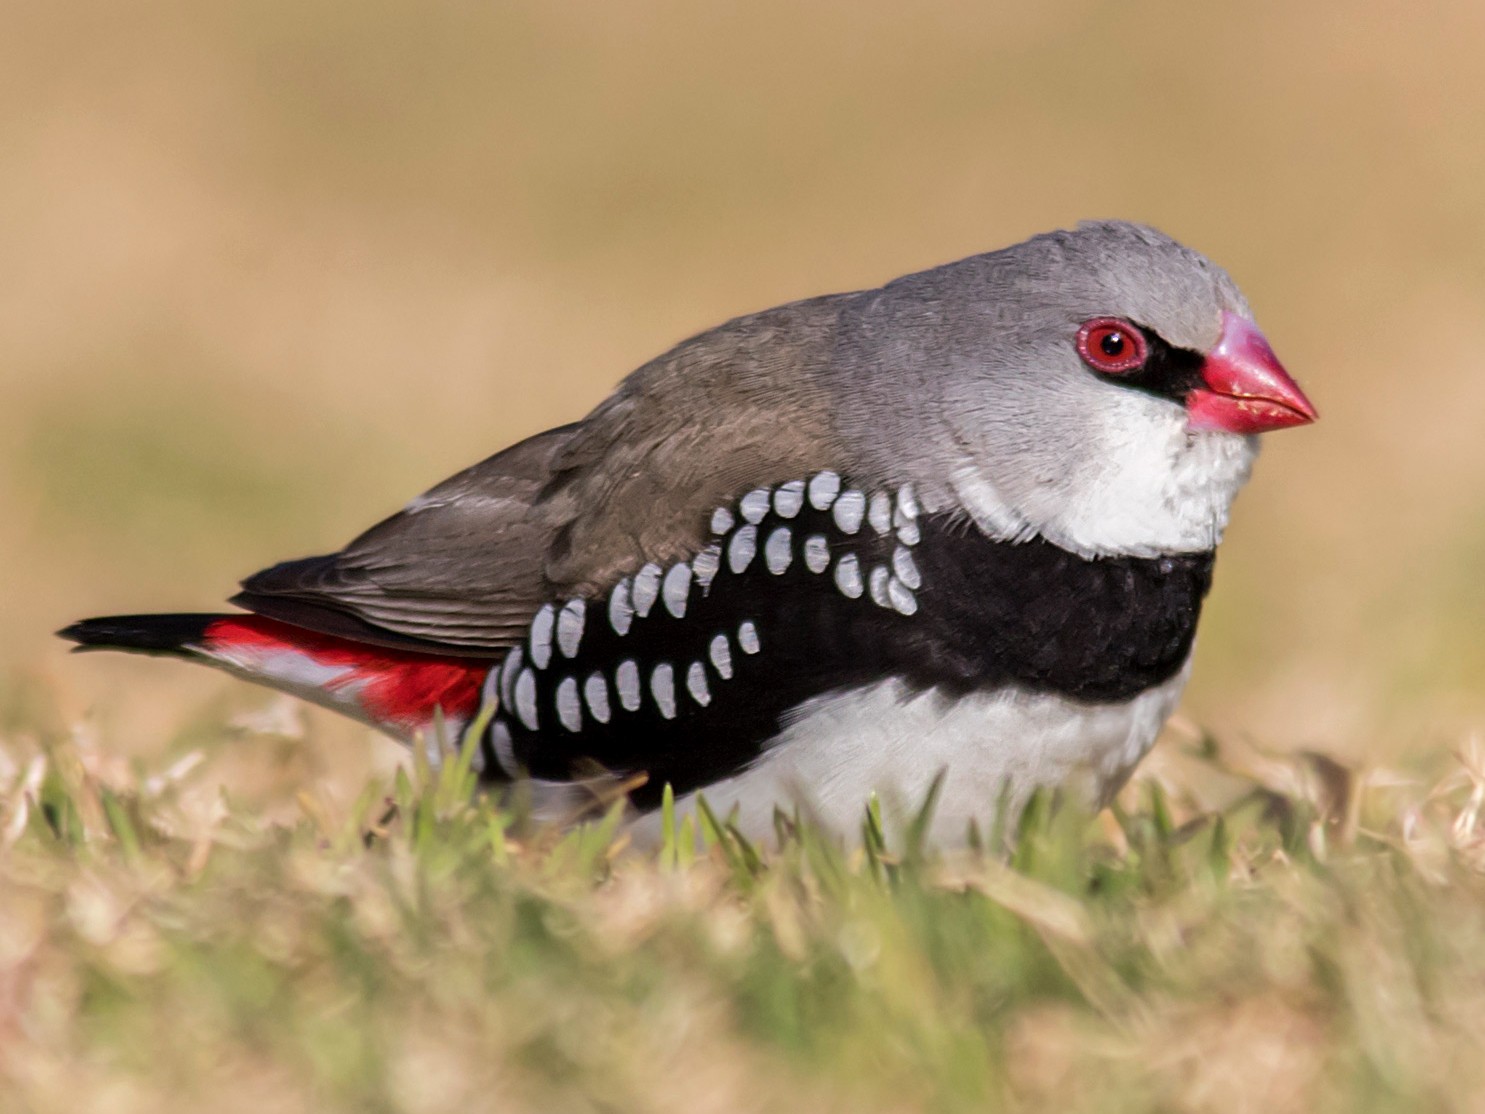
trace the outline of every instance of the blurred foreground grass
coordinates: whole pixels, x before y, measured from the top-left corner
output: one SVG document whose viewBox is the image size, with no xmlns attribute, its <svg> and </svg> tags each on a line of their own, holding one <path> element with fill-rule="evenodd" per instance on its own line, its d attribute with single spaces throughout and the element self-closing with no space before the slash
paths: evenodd
<svg viewBox="0 0 1485 1114">
<path fill-rule="evenodd" d="M 785 824 L 778 847 L 749 847 L 720 825 L 653 855 L 639 854 L 602 821 L 567 835 L 519 835 L 507 814 L 472 796 L 458 763 L 372 783 L 354 803 L 300 795 L 278 823 L 237 804 L 201 776 L 212 765 L 190 749 L 162 768 L 130 767 L 81 736 L 0 748 L 0 1109 L 7 1111 L 383 1111 L 1476 1110 L 1485 1105 L 1479 1019 L 1485 1006 L 1485 771 L 1480 753 L 1462 753 L 1442 780 L 1353 771 L 1311 755 L 1278 758 L 1201 741 L 1159 750 L 1115 808 L 1093 819 L 1035 802 L 1013 853 L 887 848 L 871 830 L 847 849 Z"/>
</svg>

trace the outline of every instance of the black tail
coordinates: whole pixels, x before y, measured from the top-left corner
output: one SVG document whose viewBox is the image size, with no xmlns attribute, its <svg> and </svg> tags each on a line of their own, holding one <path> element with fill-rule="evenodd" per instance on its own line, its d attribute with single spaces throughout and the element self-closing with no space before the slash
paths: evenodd
<svg viewBox="0 0 1485 1114">
<path fill-rule="evenodd" d="M 58 636 L 77 643 L 77 650 L 111 649 L 149 654 L 188 654 L 200 646 L 206 627 L 225 616 L 218 614 L 184 614 L 153 614 L 96 618 L 79 621 L 57 632 Z"/>
</svg>

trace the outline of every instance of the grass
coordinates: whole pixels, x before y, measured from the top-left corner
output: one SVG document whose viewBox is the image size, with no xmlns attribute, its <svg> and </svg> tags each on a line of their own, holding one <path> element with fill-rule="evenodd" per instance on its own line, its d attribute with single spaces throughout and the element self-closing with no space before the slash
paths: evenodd
<svg viewBox="0 0 1485 1114">
<path fill-rule="evenodd" d="M 754 846 L 709 814 L 695 831 L 671 821 L 658 854 L 628 848 L 615 812 L 568 833 L 534 831 L 471 790 L 461 762 L 403 772 L 341 809 L 301 792 L 296 817 L 279 824 L 199 786 L 202 754 L 190 751 L 162 769 L 125 769 L 85 742 L 61 739 L 4 769 L 0 828 L 0 1108 L 9 1111 L 429 1111 L 1476 1110 L 1485 1102 L 1478 1032 L 1485 1001 L 1485 773 L 1478 753 L 1462 753 L 1442 781 L 1354 771 L 1312 756 L 1278 758 L 1205 741 L 1165 747 L 1113 808 L 1095 817 L 1035 799 L 1014 835 L 986 833 L 983 848 L 941 853 L 909 833 L 892 848 L 867 810 L 861 839 L 844 847 L 782 817 L 776 845 Z"/>
</svg>

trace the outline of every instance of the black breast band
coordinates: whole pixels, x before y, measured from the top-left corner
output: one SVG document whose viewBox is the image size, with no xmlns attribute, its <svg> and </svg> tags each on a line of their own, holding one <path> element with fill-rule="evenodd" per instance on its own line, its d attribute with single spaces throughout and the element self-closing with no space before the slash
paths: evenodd
<svg viewBox="0 0 1485 1114">
<path fill-rule="evenodd" d="M 1012 686 L 1089 703 L 1123 702 L 1175 675 L 1189 655 L 1201 603 L 1210 585 L 1213 557 L 1210 552 L 1157 558 L 1082 558 L 1039 539 L 1017 544 L 989 539 L 961 517 L 919 514 L 909 490 L 871 495 L 846 489 L 834 473 L 758 491 L 713 517 L 715 543 L 685 565 L 641 570 L 603 599 L 555 602 L 538 615 L 526 644 L 512 652 L 493 678 L 501 706 L 485 742 L 487 774 L 501 779 L 518 770 L 554 781 L 590 775 L 595 767 L 649 776 L 634 803 L 652 808 L 666 782 L 682 793 L 737 773 L 757 758 L 789 710 L 812 696 L 896 677 L 914 689 L 936 688 L 952 696 Z"/>
</svg>

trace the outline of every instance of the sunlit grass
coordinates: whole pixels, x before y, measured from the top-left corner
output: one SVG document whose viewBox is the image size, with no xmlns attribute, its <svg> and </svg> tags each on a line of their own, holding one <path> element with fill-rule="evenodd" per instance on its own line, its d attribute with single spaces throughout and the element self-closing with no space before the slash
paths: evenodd
<svg viewBox="0 0 1485 1114">
<path fill-rule="evenodd" d="M 340 808 L 302 792 L 296 818 L 280 825 L 199 786 L 203 754 L 190 750 L 164 769 L 127 769 L 89 744 L 58 741 L 5 768 L 0 809 L 0 1106 L 7 1110 L 1046 1110 L 1471 1110 L 1480 1091 L 1479 1012 L 1485 1005 L 1485 885 L 1480 824 L 1485 782 L 1472 754 L 1437 784 L 1218 747 L 1209 740 L 1170 752 L 1111 810 L 1093 818 L 1037 798 L 1014 833 L 985 832 L 980 849 L 936 851 L 910 828 L 896 847 L 867 808 L 861 838 L 843 846 L 781 814 L 777 841 L 755 845 L 708 811 L 694 827 L 667 819 L 664 846 L 653 855 L 629 848 L 615 811 L 569 833 L 536 830 L 471 790 L 467 760 L 413 768 Z"/>
</svg>

